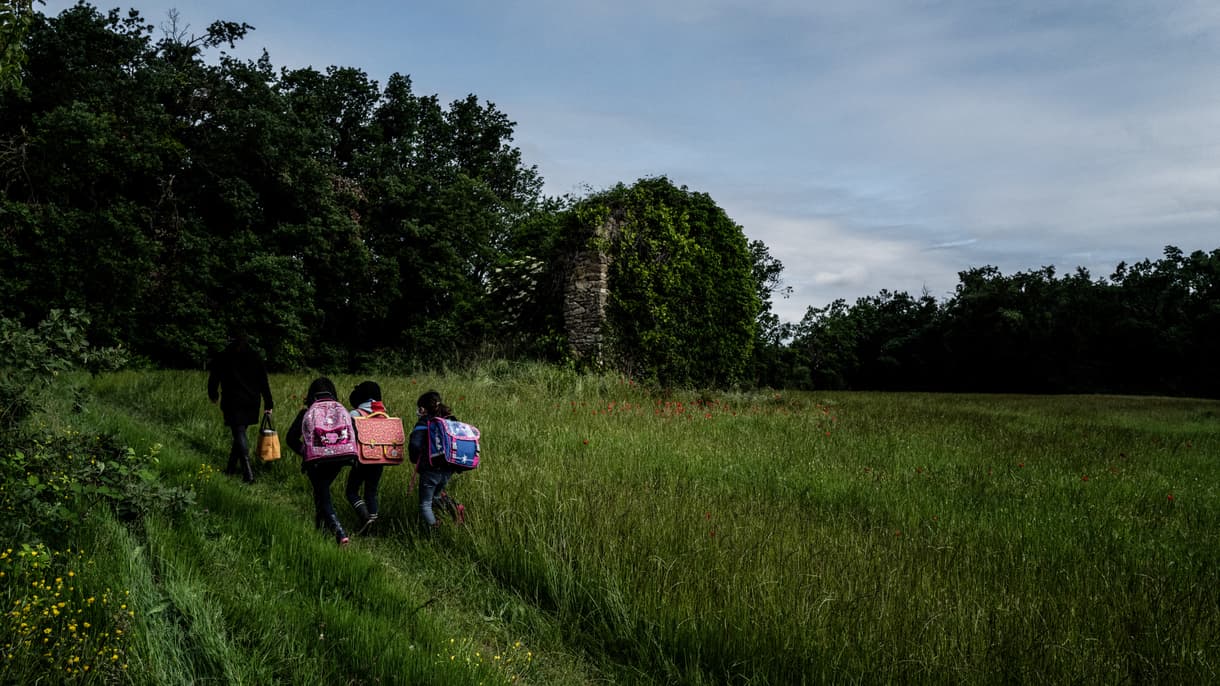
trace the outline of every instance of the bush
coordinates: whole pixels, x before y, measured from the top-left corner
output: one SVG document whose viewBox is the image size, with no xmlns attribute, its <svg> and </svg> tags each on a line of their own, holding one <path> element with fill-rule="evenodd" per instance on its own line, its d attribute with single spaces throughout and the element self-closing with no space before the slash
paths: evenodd
<svg viewBox="0 0 1220 686">
<path fill-rule="evenodd" d="M 82 367 L 94 372 L 119 369 L 127 363 L 128 355 L 123 348 L 91 348 L 84 335 L 90 319 L 82 310 L 71 309 L 66 311 L 54 310 L 33 330 L 24 327 L 19 321 L 0 316 L 0 426 L 11 426 L 27 419 L 34 408 L 41 405 L 49 406 L 44 395 L 52 380 L 60 373 Z M 0 433 L 0 448 L 4 448 L 4 436 L 12 432 Z"/>
<path fill-rule="evenodd" d="M 121 519 L 131 520 L 155 511 L 174 516 L 183 512 L 194 503 L 194 492 L 161 484 L 152 468 L 156 461 L 155 450 L 141 456 L 112 436 L 70 432 L 64 435 L 35 438 L 25 450 L 16 450 L 0 463 L 0 536 L 9 540 L 52 540 L 86 518 L 91 508 L 103 504 Z"/>
<path fill-rule="evenodd" d="M 54 311 L 32 331 L 14 320 L 0 317 L 0 421 L 5 428 L 0 434 L 0 536 L 8 540 L 36 541 L 63 537 L 95 507 L 102 504 L 122 519 L 134 519 L 155 510 L 175 516 L 194 503 L 194 492 L 160 485 L 152 468 L 156 461 L 155 450 L 143 456 L 108 435 L 86 435 L 70 431 L 55 435 L 43 435 L 30 425 L 35 408 L 70 408 L 84 401 L 84 390 L 71 383 L 55 383 L 64 372 L 82 368 L 94 371 L 118 369 L 127 361 L 126 353 L 120 348 L 92 349 L 84 338 L 89 318 L 80 310 Z"/>
</svg>

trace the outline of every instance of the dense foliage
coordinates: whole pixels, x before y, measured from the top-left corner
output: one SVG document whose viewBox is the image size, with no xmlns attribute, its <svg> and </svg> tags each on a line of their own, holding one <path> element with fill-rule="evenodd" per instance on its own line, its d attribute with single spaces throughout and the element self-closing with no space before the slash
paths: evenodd
<svg viewBox="0 0 1220 686">
<path fill-rule="evenodd" d="M 887 291 L 860 299 L 851 307 L 841 300 L 823 308 L 811 308 L 798 327 L 793 345 L 799 363 L 788 366 L 789 379 L 820 388 L 909 389 L 980 391 L 1161 393 L 1213 397 L 1220 393 L 1220 364 L 1214 343 L 1220 336 L 1220 250 L 1187 254 L 1170 245 L 1160 260 L 1118 265 L 1110 279 L 1093 279 L 1084 269 L 1059 278 L 1051 267 L 1006 276 L 992 266 L 963 271 L 954 295 L 941 304 L 926 294 L 919 298 Z"/>
<path fill-rule="evenodd" d="M 582 225 L 599 225 L 612 217 L 618 230 L 600 240 L 607 242 L 603 249 L 610 257 L 607 314 L 608 356 L 616 368 L 669 385 L 722 386 L 742 380 L 751 357 L 760 309 L 751 251 L 741 227 L 730 220 L 708 195 L 675 186 L 663 177 L 642 180 L 630 187 L 621 184 L 587 199 L 572 211 Z"/>
<path fill-rule="evenodd" d="M 0 88 L 9 88 L 19 86 L 22 66 L 25 60 L 24 47 L 24 39 L 32 20 L 34 0 L 2 0 L 0 4 Z"/>
<path fill-rule="evenodd" d="M 12 319 L 0 318 L 0 422 L 6 429 L 0 433 L 0 536 L 6 540 L 29 542 L 61 539 L 94 508 L 100 505 L 121 518 L 136 518 L 152 512 L 175 514 L 183 512 L 194 500 L 191 492 L 163 484 L 154 470 L 155 454 L 139 454 L 110 435 L 80 433 L 61 424 L 80 411 L 87 398 L 83 385 L 72 378 L 74 371 L 113 371 L 128 361 L 124 349 L 92 347 L 84 337 L 89 317 L 79 310 L 54 311 L 34 329 L 26 329 Z M 51 427 L 42 420 L 49 416 L 62 423 Z"/>
<path fill-rule="evenodd" d="M 136 353 L 165 366 L 199 366 L 234 327 L 248 330 L 276 368 L 311 364 L 352 366 L 386 349 L 406 358 L 425 358 L 437 351 L 470 350 L 488 341 L 502 316 L 486 285 L 493 270 L 516 257 L 513 233 L 540 201 L 541 179 L 510 144 L 513 123 L 492 105 L 470 96 L 443 107 L 435 97 L 415 95 L 409 78 L 395 73 L 383 89 L 356 68 L 274 69 L 268 56 L 245 62 L 223 53 L 252 27 L 217 21 L 200 37 L 172 30 L 158 40 L 142 17 L 79 5 L 52 19 L 36 14 L 27 39 L 23 89 L 8 89 L 0 96 L 1 286 L 8 295 L 4 313 L 31 322 L 53 307 L 78 306 L 92 315 L 91 337 L 102 344 L 125 343 Z"/>
</svg>

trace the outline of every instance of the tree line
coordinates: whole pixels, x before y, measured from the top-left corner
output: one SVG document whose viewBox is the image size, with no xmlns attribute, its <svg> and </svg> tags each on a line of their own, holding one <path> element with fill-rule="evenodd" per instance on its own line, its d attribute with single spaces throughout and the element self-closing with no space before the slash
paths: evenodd
<svg viewBox="0 0 1220 686">
<path fill-rule="evenodd" d="M 106 347 L 120 345 L 151 366 L 197 369 L 238 328 L 260 346 L 272 368 L 387 369 L 453 364 L 475 356 L 605 365 L 663 385 L 747 385 L 808 388 L 1214 393 L 1218 252 L 1185 255 L 1170 246 L 1159 261 L 1120 266 L 1109 280 L 1094 280 L 1084 271 L 1060 278 L 1049 268 L 1008 276 L 989 266 L 963 272 L 956 292 L 945 301 L 890 292 L 810 310 L 800 323 L 784 323 L 771 311 L 772 297 L 785 295 L 781 264 L 761 241 L 751 241 L 710 197 L 660 177 L 573 197 L 546 197 L 541 176 L 512 143 L 515 124 L 493 104 L 470 95 L 447 104 L 415 92 L 410 76 L 394 73 L 382 86 L 357 67 L 275 68 L 268 53 L 253 61 L 228 54 L 254 27 L 220 20 L 195 36 L 171 14 L 159 31 L 136 12 L 102 11 L 83 3 L 52 17 L 29 11 L 6 25 L 5 75 L 0 80 L 0 289 L 0 315 L 33 327 L 55 310 L 75 309 L 87 314 L 89 340 Z M 571 254 L 584 247 L 599 248 L 612 258 L 603 355 L 574 361 L 562 312 Z M 591 231 L 609 222 L 621 228 L 609 238 Z M 21 50 L 9 50 L 19 32 Z"/>
<path fill-rule="evenodd" d="M 972 392 L 1105 393 L 1164 394 L 1216 397 L 1220 391 L 1220 363 L 1216 347 L 1220 337 L 1220 249 L 1187 253 L 1168 245 L 1160 259 L 1118 264 L 1110 278 L 1094 278 L 1083 268 L 1059 277 L 1052 266 L 1005 275 L 992 266 L 963 270 L 953 295 L 942 302 L 929 296 L 887 291 L 857 300 L 852 306 L 840 299 L 825 307 L 810 309 L 792 332 L 793 344 L 772 362 L 776 374 L 808 387 Z"/>
</svg>

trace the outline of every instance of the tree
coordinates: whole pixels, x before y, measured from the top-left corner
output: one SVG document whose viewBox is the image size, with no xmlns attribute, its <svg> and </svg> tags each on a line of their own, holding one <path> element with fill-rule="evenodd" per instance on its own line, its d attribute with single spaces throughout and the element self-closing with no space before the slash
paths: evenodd
<svg viewBox="0 0 1220 686">
<path fill-rule="evenodd" d="M 3 0 L 0 4 L 0 90 L 18 87 L 22 82 L 21 71 L 26 59 L 23 43 L 34 16 L 34 0 Z M 37 0 L 39 4 L 44 4 L 41 0 Z"/>
<path fill-rule="evenodd" d="M 788 298 L 792 291 L 791 286 L 782 286 L 783 263 L 772 256 L 767 245 L 758 239 L 749 243 L 752 265 L 752 272 L 759 304 L 752 364 L 752 374 L 756 384 L 777 387 L 782 387 L 790 384 L 803 385 L 807 380 L 803 371 L 798 372 L 796 368 L 797 360 L 786 344 L 792 335 L 793 325 L 782 322 L 772 310 L 772 298 L 777 293 L 784 298 Z"/>
<path fill-rule="evenodd" d="M 794 344 L 806 358 L 815 387 L 885 390 L 910 390 L 929 387 L 942 382 L 938 374 L 942 365 L 941 310 L 936 300 L 926 293 L 917 299 L 904 292 L 892 292 L 883 289 L 878 295 L 859 298 L 851 308 L 841 298 L 824 308 L 809 308 L 798 328 Z"/>
<path fill-rule="evenodd" d="M 708 195 L 677 187 L 664 177 L 640 180 L 630 188 L 622 184 L 579 202 L 572 210 L 575 229 L 583 235 L 613 216 L 618 218 L 618 232 L 601 247 L 610 255 L 609 290 L 606 317 L 609 362 L 623 371 L 667 385 L 723 386 L 743 380 L 755 341 L 760 304 L 750 250 L 741 227 L 730 220 Z"/>
<path fill-rule="evenodd" d="M 397 342 L 401 354 L 434 362 L 441 358 L 475 351 L 498 337 L 505 313 L 492 298 L 494 272 L 528 257 L 516 236 L 521 231 L 531 232 L 532 217 L 547 211 L 541 204 L 541 180 L 535 168 L 523 165 L 520 151 L 510 145 L 514 124 L 491 103 L 482 104 L 473 96 L 453 102 L 446 111 L 434 96 L 415 96 L 409 77 L 393 74 L 372 117 L 370 151 L 361 168 L 360 179 L 368 207 L 365 232 L 376 265 L 398 278 L 394 287 L 385 291 L 386 315 L 375 334 L 378 339 Z"/>
</svg>

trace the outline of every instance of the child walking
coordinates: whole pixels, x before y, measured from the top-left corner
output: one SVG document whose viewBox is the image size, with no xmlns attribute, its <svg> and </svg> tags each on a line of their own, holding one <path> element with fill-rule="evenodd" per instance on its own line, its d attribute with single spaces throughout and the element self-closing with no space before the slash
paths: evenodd
<svg viewBox="0 0 1220 686">
<path fill-rule="evenodd" d="M 439 525 L 434 510 L 434 505 L 439 505 L 451 514 L 459 525 L 465 520 L 465 508 L 448 494 L 445 490 L 454 472 L 445 461 L 433 466 L 429 457 L 428 420 L 434 417 L 455 419 L 450 408 L 444 404 L 438 391 L 430 390 L 419 397 L 417 404 L 418 419 L 410 438 L 408 457 L 416 466 L 419 479 L 419 496 L 421 523 L 425 532 L 431 532 Z"/>
<path fill-rule="evenodd" d="M 345 491 L 346 498 L 360 519 L 360 527 L 356 533 L 362 535 L 369 531 L 378 518 L 378 491 L 385 464 L 367 464 L 357 461 L 352 467 L 347 480 Z M 366 380 L 357 385 L 349 395 L 349 403 L 352 417 L 364 417 L 376 412 L 388 413 L 382 401 L 382 392 L 378 383 L 371 380 Z"/>
<path fill-rule="evenodd" d="M 337 543 L 343 547 L 350 542 L 350 538 L 343 528 L 334 508 L 330 489 L 332 484 L 343 468 L 355 461 L 351 459 L 339 459 L 320 462 L 303 462 L 302 471 L 308 478 L 312 486 L 315 509 L 315 527 L 328 529 L 334 533 Z M 337 394 L 333 381 L 325 377 L 319 377 L 310 384 L 305 399 L 306 406 L 296 416 L 286 436 L 286 441 L 289 447 L 304 458 L 305 452 L 302 434 L 302 428 L 306 413 L 313 404 L 321 400 L 336 400 Z"/>
</svg>

